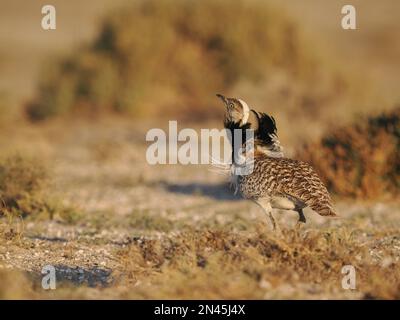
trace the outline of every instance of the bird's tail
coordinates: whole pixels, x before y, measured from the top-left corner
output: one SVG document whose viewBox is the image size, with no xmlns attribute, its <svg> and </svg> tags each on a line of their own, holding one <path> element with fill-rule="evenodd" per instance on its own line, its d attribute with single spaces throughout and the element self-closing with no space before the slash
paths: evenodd
<svg viewBox="0 0 400 320">
<path fill-rule="evenodd" d="M 332 207 L 328 206 L 327 206 L 323 208 L 320 208 L 317 212 L 322 216 L 336 217 L 338 218 L 339 216 L 334 210 Z"/>
<path fill-rule="evenodd" d="M 276 122 L 274 118 L 265 113 L 257 112 L 252 110 L 257 119 L 258 123 L 258 128 L 256 132 L 256 139 L 257 143 L 269 156 L 276 157 L 283 157 L 283 149 L 277 136 L 277 131 Z"/>
</svg>

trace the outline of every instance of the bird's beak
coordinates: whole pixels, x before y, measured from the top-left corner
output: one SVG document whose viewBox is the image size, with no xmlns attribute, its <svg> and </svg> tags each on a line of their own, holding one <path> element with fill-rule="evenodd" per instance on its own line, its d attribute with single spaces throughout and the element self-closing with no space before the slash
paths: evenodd
<svg viewBox="0 0 400 320">
<path fill-rule="evenodd" d="M 227 102 L 227 101 L 226 97 L 221 94 L 216 94 L 217 97 L 221 99 L 224 103 L 225 105 Z"/>
</svg>

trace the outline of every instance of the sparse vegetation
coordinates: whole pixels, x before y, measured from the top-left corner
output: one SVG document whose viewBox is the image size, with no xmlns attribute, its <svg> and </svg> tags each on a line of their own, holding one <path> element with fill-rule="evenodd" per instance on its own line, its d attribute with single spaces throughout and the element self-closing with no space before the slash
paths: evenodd
<svg viewBox="0 0 400 320">
<path fill-rule="evenodd" d="M 25 224 L 24 219 L 29 218 L 29 221 L 45 221 L 51 219 L 56 218 L 61 222 L 68 224 L 73 224 L 79 221 L 82 215 L 81 211 L 72 206 L 65 206 L 62 201 L 53 195 L 51 191 L 49 173 L 44 164 L 37 159 L 17 154 L 0 160 L 0 235 L 6 239 L 22 238 Z"/>
<path fill-rule="evenodd" d="M 341 267 L 346 264 L 351 264 L 358 270 L 359 286 L 363 298 L 398 298 L 398 288 L 392 284 L 399 284 L 400 274 L 396 270 L 395 263 L 389 263 L 383 268 L 373 257 L 368 248 L 358 246 L 359 237 L 346 228 L 297 233 L 293 230 L 286 230 L 284 238 L 277 238 L 265 232 L 265 227 L 261 227 L 253 234 L 232 232 L 225 230 L 214 230 L 188 231 L 162 241 L 139 239 L 127 249 L 122 252 L 122 259 L 126 264 L 122 274 L 129 276 L 136 289 L 132 297 L 151 298 L 190 298 L 194 299 L 209 298 L 241 299 L 252 298 L 259 299 L 276 297 L 273 292 L 279 292 L 279 296 L 297 298 L 311 297 L 322 290 L 329 296 L 341 290 Z M 370 274 L 380 280 L 386 272 L 390 272 L 390 277 L 377 281 L 370 279 Z M 390 250 L 385 252 L 379 251 L 384 256 L 390 254 Z M 301 294 L 295 292 L 302 287 Z M 389 239 L 395 235 L 386 235 Z M 384 249 L 380 246 L 376 250 Z"/>
<path fill-rule="evenodd" d="M 1 209 L 2 213 L 8 213 L 13 215 L 25 217 L 25 216 L 37 213 L 46 209 L 45 200 L 46 196 L 45 192 L 48 180 L 48 176 L 44 166 L 38 160 L 25 158 L 20 155 L 15 155 L 2 160 L 0 163 L 0 191 Z"/>
<path fill-rule="evenodd" d="M 171 230 L 174 226 L 173 221 L 159 215 L 155 216 L 148 211 L 150 210 L 144 210 L 142 211 L 138 210 L 134 210 L 131 215 L 129 223 L 132 228 L 142 230 L 146 230 L 153 231 L 153 230 L 166 232 Z"/>
<path fill-rule="evenodd" d="M 172 236 L 164 236 L 160 239 L 141 237 L 137 237 L 123 249 L 115 249 L 113 255 L 119 262 L 112 275 L 113 285 L 97 291 L 82 285 L 78 288 L 72 286 L 67 282 L 59 284 L 55 292 L 46 292 L 19 274 L 0 273 L 0 278 L 6 282 L 16 275 L 22 285 L 20 289 L 14 287 L 0 286 L 0 295 L 7 298 L 13 297 L 26 298 L 38 297 L 43 298 L 94 298 L 102 296 L 111 298 L 162 299 L 250 299 L 262 299 L 293 298 L 297 299 L 330 298 L 399 299 L 400 272 L 396 265 L 400 252 L 395 248 L 399 241 L 395 231 L 380 232 L 375 228 L 371 228 L 367 237 L 360 229 L 348 226 L 316 230 L 302 231 L 286 230 L 283 237 L 276 237 L 267 233 L 264 225 L 259 225 L 258 229 L 251 234 L 240 232 L 233 232 L 227 229 L 187 230 Z M 352 264 L 357 269 L 357 290 L 343 290 L 341 286 L 342 276 L 342 266 Z M 359 247 L 360 241 L 364 242 L 365 246 Z M 378 241 L 373 238 L 383 239 Z"/>
<path fill-rule="evenodd" d="M 399 273 L 396 267 L 400 258 L 398 231 L 399 223 L 398 206 L 385 204 L 368 207 L 362 204 L 343 204 L 338 209 L 342 218 L 338 220 L 323 219 L 322 223 L 313 220 L 320 217 L 307 211 L 308 224 L 297 233 L 292 227 L 297 218 L 295 213 L 276 214 L 285 235 L 280 238 L 271 233 L 264 215 L 256 205 L 226 196 L 225 179 L 203 168 L 199 176 L 194 177 L 196 170 L 190 166 L 172 166 L 150 167 L 138 161 L 133 167 L 131 157 L 118 157 L 110 163 L 96 162 L 97 155 L 92 152 L 92 144 L 67 138 L 68 144 L 48 143 L 58 152 L 52 152 L 57 174 L 50 177 L 59 181 L 45 199 L 45 206 L 52 208 L 53 221 L 49 219 L 48 212 L 32 215 L 38 207 L 29 213 L 27 219 L 14 218 L 11 224 L 4 217 L 1 221 L 0 267 L 23 270 L 28 273 L 3 272 L 0 276 L 6 284 L 6 278 L 18 276 L 19 286 L 0 286 L 0 293 L 3 297 L 40 298 L 258 298 L 398 298 Z M 3 162 L 1 166 L 13 183 L 20 181 L 17 190 L 32 190 L 25 186 L 42 185 L 34 180 L 42 175 L 25 173 L 40 168 L 20 156 Z M 57 282 L 57 290 L 50 292 L 42 291 L 40 284 L 40 271 L 44 264 L 54 265 L 62 281 Z M 92 137 L 108 136 L 120 141 L 130 132 L 130 121 L 124 125 L 119 120 L 117 137 L 114 130 L 115 126 L 90 128 Z M 357 270 L 357 290 L 351 292 L 341 289 L 341 266 L 353 264 Z M 186 189 L 184 179 L 197 182 L 206 189 L 207 183 L 214 192 L 198 192 L 196 188 Z M 145 146 L 139 144 L 125 144 L 125 152 L 145 153 Z M 121 183 L 120 179 L 133 179 L 143 173 L 151 183 Z M 68 133 L 73 137 L 79 129 L 75 128 Z M 61 194 L 64 202 L 58 201 Z"/>
<path fill-rule="evenodd" d="M 400 187 L 400 107 L 392 111 L 373 117 L 358 120 L 355 124 L 339 128 L 330 133 L 317 142 L 305 146 L 299 153 L 299 157 L 313 165 L 333 192 L 341 196 L 374 199 L 390 194 L 395 197 L 399 195 Z"/>
</svg>

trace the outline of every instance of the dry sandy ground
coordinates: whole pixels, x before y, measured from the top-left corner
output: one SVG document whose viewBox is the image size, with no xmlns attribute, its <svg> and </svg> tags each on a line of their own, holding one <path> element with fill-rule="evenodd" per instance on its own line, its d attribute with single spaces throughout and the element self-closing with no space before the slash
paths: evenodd
<svg viewBox="0 0 400 320">
<path fill-rule="evenodd" d="M 150 166 L 145 161 L 146 144 L 144 140 L 145 129 L 123 122 L 117 124 L 106 121 L 99 125 L 77 124 L 62 129 L 57 125 L 50 125 L 46 130 L 28 129 L 19 132 L 11 149 L 23 149 L 25 153 L 32 153 L 42 158 L 52 172 L 53 186 L 49 192 L 49 197 L 58 197 L 67 206 L 71 206 L 76 209 L 66 217 L 29 217 L 22 222 L 17 219 L 10 224 L 3 218 L 0 222 L 3 229 L 12 226 L 18 235 L 0 242 L 0 268 L 8 270 L 20 270 L 27 272 L 30 283 L 36 287 L 40 286 L 40 272 L 43 266 L 49 264 L 56 267 L 58 280 L 63 280 L 64 285 L 71 288 L 66 291 L 44 292 L 40 287 L 34 292 L 41 297 L 78 297 L 188 298 L 192 297 L 225 298 L 395 298 L 400 284 L 396 279 L 382 288 L 379 284 L 389 270 L 398 270 L 400 254 L 400 207 L 398 202 L 363 203 L 358 201 L 335 199 L 337 210 L 341 215 L 340 219 L 330 220 L 318 216 L 307 209 L 308 224 L 293 236 L 296 214 L 292 212 L 278 213 L 279 224 L 285 229 L 283 239 L 277 240 L 270 230 L 263 212 L 254 204 L 233 195 L 226 182 L 226 178 L 211 171 L 208 166 Z M 179 281 L 170 275 L 172 262 L 180 263 L 181 252 L 177 251 L 168 259 L 165 252 L 155 258 L 156 250 L 144 248 L 145 244 L 164 246 L 169 240 L 189 236 L 195 245 L 186 250 L 204 250 L 203 259 L 211 264 L 213 253 L 222 255 L 231 250 L 209 241 L 209 232 L 214 236 L 222 232 L 218 239 L 236 239 L 237 255 L 246 257 L 237 266 L 233 261 L 229 273 L 219 261 L 212 269 L 196 269 L 195 278 L 200 275 L 212 283 L 217 272 L 229 283 L 241 285 L 228 293 L 221 290 L 217 281 L 214 287 L 190 286 L 191 276 L 179 271 Z M 360 274 L 360 290 L 349 291 L 341 289 L 340 265 L 355 264 Z M 236 268 L 241 271 L 240 277 L 254 264 L 258 266 L 262 276 L 249 276 L 251 280 L 242 279 L 230 272 Z M 320 265 L 325 258 L 332 267 L 328 274 Z M 276 245 L 268 256 L 263 253 L 272 242 Z M 319 247 L 319 241 L 330 237 L 335 240 Z M 208 239 L 204 248 L 196 237 Z M 298 251 L 303 258 L 299 261 L 291 250 Z M 254 248 L 259 250 L 256 256 L 246 251 Z M 78 291 L 88 287 L 96 287 L 88 292 Z M 374 279 L 368 279 L 368 273 L 374 271 Z M 159 284 L 158 293 L 150 286 Z M 172 293 L 164 287 L 178 288 Z M 275 251 L 282 253 L 275 258 Z M 287 261 L 289 254 L 294 260 Z M 295 278 L 291 272 L 299 273 Z M 166 261 L 170 262 L 165 270 Z"/>
</svg>

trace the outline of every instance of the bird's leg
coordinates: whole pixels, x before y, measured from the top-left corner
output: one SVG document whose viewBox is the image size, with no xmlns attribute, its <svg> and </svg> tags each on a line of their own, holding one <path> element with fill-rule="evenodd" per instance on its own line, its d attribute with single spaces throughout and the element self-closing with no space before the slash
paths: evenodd
<svg viewBox="0 0 400 320">
<path fill-rule="evenodd" d="M 304 223 L 306 223 L 306 219 L 305 217 L 302 209 L 299 209 L 298 212 L 299 216 L 299 220 L 297 221 Z"/>
<path fill-rule="evenodd" d="M 272 226 L 273 231 L 276 231 L 277 229 L 277 224 L 274 217 L 272 213 L 272 207 L 271 210 L 267 212 L 269 218 Z"/>
<path fill-rule="evenodd" d="M 278 236 L 278 237 L 282 237 L 283 236 L 282 231 L 279 226 L 274 217 L 272 213 L 272 206 L 269 211 L 267 211 L 268 216 L 270 220 L 274 234 Z"/>
<path fill-rule="evenodd" d="M 274 232 L 278 231 L 279 232 L 280 230 L 278 225 L 276 222 L 274 217 L 272 213 L 272 207 L 270 202 L 268 198 L 268 200 L 263 199 L 263 200 L 256 201 L 261 207 L 265 212 L 269 218 L 272 228 Z"/>
<path fill-rule="evenodd" d="M 298 209 L 297 211 L 299 216 L 298 223 L 297 221 L 296 227 L 299 228 L 300 228 L 303 223 L 306 223 L 306 219 L 302 209 Z"/>
</svg>

